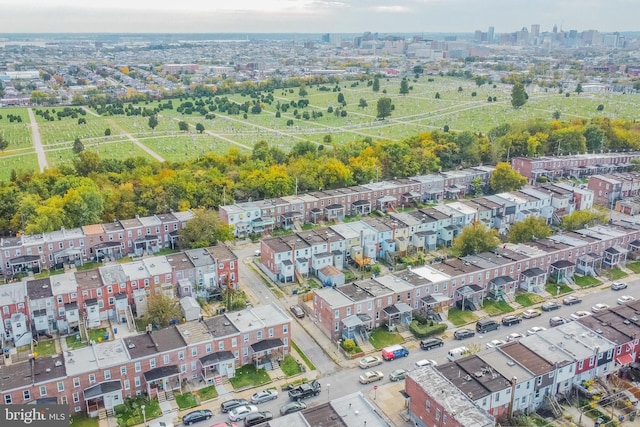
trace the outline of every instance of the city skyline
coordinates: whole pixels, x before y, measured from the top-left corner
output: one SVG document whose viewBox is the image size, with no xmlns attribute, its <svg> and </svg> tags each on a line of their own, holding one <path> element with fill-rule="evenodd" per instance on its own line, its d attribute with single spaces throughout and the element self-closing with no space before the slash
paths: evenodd
<svg viewBox="0 0 640 427">
<path fill-rule="evenodd" d="M 505 0 L 334 0 L 238 0 L 226 3 L 197 0 L 186 0 L 178 4 L 139 0 L 135 2 L 112 0 L 107 3 L 91 4 L 78 0 L 24 0 L 19 3 L 0 0 L 0 7 L 3 11 L 0 28 L 0 33 L 328 33 L 355 33 L 367 31 L 386 33 L 403 32 L 471 32 L 494 27 L 496 33 L 512 32 L 539 23 L 541 32 L 551 31 L 555 24 L 559 29 L 596 30 L 604 32 L 639 30 L 636 18 L 640 14 L 640 2 L 629 0 L 567 0 L 526 2 L 514 9 L 514 2 Z"/>
</svg>

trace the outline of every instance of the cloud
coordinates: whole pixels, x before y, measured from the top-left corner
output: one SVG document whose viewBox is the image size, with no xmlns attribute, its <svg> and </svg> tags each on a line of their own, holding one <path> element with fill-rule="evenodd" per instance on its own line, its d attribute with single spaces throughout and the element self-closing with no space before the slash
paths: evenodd
<svg viewBox="0 0 640 427">
<path fill-rule="evenodd" d="M 372 10 L 379 13 L 406 13 L 411 12 L 410 8 L 406 6 L 394 5 L 385 5 L 381 6 L 376 6 L 370 9 Z"/>
</svg>

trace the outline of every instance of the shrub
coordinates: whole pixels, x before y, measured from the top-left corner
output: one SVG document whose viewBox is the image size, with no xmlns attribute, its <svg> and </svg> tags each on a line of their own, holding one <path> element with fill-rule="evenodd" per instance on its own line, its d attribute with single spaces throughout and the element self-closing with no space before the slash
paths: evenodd
<svg viewBox="0 0 640 427">
<path fill-rule="evenodd" d="M 411 332 L 418 338 L 424 338 L 435 335 L 441 334 L 445 332 L 447 328 L 447 324 L 435 324 L 431 321 L 427 323 L 420 323 L 414 319 L 411 323 L 410 328 Z"/>
<path fill-rule="evenodd" d="M 342 347 L 345 351 L 350 353 L 351 352 L 355 349 L 356 345 L 354 341 L 349 339 L 350 340 L 346 340 L 342 341 Z"/>
</svg>

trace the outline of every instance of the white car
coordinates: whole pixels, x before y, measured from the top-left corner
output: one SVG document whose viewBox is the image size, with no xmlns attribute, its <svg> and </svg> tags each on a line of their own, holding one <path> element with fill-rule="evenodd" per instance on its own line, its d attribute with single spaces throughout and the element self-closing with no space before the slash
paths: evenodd
<svg viewBox="0 0 640 427">
<path fill-rule="evenodd" d="M 494 348 L 499 346 L 505 343 L 505 341 L 497 339 L 495 339 L 486 344 L 487 349 L 488 348 Z"/>
<path fill-rule="evenodd" d="M 433 360 L 432 360 L 423 359 L 416 362 L 415 363 L 416 367 L 420 368 L 423 367 L 428 366 L 432 366 L 436 367 L 437 366 L 437 362 Z"/>
<path fill-rule="evenodd" d="M 599 313 L 597 312 L 603 311 L 609 308 L 609 305 L 603 303 L 599 303 L 592 306 L 591 311 L 594 313 Z"/>
<path fill-rule="evenodd" d="M 625 295 L 617 299 L 617 304 L 625 304 L 629 302 L 635 301 L 635 299 L 633 296 Z"/>
<path fill-rule="evenodd" d="M 591 313 L 587 311 L 581 310 L 582 311 L 577 311 L 571 314 L 571 318 L 576 319 L 580 319 L 591 315 Z"/>
<path fill-rule="evenodd" d="M 542 315 L 542 313 L 540 310 L 534 309 L 527 309 L 529 310 L 525 310 L 522 314 L 522 317 L 526 319 L 534 318 Z"/>
<path fill-rule="evenodd" d="M 544 331 L 547 329 L 543 327 L 533 326 L 535 327 L 531 327 L 528 331 L 527 329 L 527 335 L 533 335 L 539 332 Z"/>
<path fill-rule="evenodd" d="M 228 412 L 230 421 L 235 421 L 244 420 L 248 415 L 259 412 L 258 406 L 253 405 L 242 405 Z"/>
<path fill-rule="evenodd" d="M 273 389 L 264 390 L 254 393 L 251 397 L 251 403 L 256 404 L 262 403 L 268 401 L 277 399 L 278 395 L 277 390 Z"/>
<path fill-rule="evenodd" d="M 511 333 L 506 337 L 506 341 L 509 342 L 517 341 L 525 336 L 519 333 Z"/>
<path fill-rule="evenodd" d="M 360 359 L 359 363 L 359 367 L 363 369 L 365 369 L 376 366 L 382 363 L 382 359 L 380 357 L 374 356 L 368 356 L 361 359 Z"/>
</svg>

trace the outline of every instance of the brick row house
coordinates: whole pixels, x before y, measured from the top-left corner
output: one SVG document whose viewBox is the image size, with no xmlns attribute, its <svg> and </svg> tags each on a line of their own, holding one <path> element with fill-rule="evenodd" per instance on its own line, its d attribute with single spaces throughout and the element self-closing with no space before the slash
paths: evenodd
<svg viewBox="0 0 640 427">
<path fill-rule="evenodd" d="M 444 425 L 464 425 L 462 413 L 442 401 L 442 392 L 434 388 L 434 384 L 448 385 L 448 392 L 457 399 L 464 399 L 467 411 L 478 416 L 499 418 L 504 415 L 514 415 L 534 412 L 542 406 L 553 408 L 558 396 L 567 395 L 577 388 L 585 388 L 584 383 L 595 378 L 604 378 L 621 368 L 637 361 L 640 348 L 637 337 L 640 330 L 640 303 L 634 303 L 615 307 L 582 319 L 542 331 L 532 335 L 442 365 L 411 371 L 406 382 L 405 391 L 409 397 L 409 417 L 418 424 L 425 427 L 431 425 L 434 418 Z"/>
<path fill-rule="evenodd" d="M 15 274 L 31 272 L 37 273 L 44 269 L 63 269 L 65 265 L 79 266 L 88 261 L 115 260 L 129 255 L 138 256 L 154 254 L 163 248 L 175 248 L 177 240 L 178 233 L 193 216 L 192 211 L 185 211 L 117 221 L 111 223 L 88 225 L 80 228 L 66 229 L 34 235 L 25 235 L 0 239 L 0 270 L 5 278 L 12 278 Z"/>
<path fill-rule="evenodd" d="M 236 237 L 244 237 L 251 233 L 259 233 L 268 232 L 277 227 L 293 229 L 295 223 L 317 223 L 321 221 L 334 221 L 339 222 L 347 215 L 367 215 L 375 210 L 393 211 L 397 208 L 412 206 L 417 201 L 438 201 L 461 198 L 471 190 L 475 178 L 480 178 L 484 186 L 488 184 L 493 167 L 480 166 L 474 168 L 388 181 L 375 182 L 352 187 L 330 190 L 321 190 L 298 195 L 219 206 L 221 220 L 231 226 Z"/>
<path fill-rule="evenodd" d="M 436 318 L 444 319 L 450 307 L 456 306 L 474 310 L 481 306 L 483 298 L 489 297 L 510 302 L 518 288 L 531 292 L 543 293 L 548 279 L 552 278 L 558 282 L 573 284 L 573 274 L 593 274 L 596 268 L 625 265 L 625 255 L 640 235 L 640 227 L 634 223 L 620 221 L 604 226 L 597 226 L 572 232 L 565 232 L 524 244 L 504 244 L 493 251 L 459 258 L 450 258 L 436 263 L 344 285 L 314 290 L 312 311 L 317 320 L 317 324 L 326 335 L 337 341 L 352 332 L 351 328 L 344 324 L 344 319 L 355 314 L 370 319 L 370 327 L 376 327 L 389 323 L 384 310 L 396 310 L 401 303 L 403 309 L 432 311 Z M 263 243 L 263 251 L 272 250 L 266 239 Z M 361 291 L 353 292 L 351 287 L 356 287 Z"/>
<path fill-rule="evenodd" d="M 162 292 L 169 297 L 201 296 L 205 298 L 211 294 L 220 293 L 225 286 L 238 287 L 238 260 L 231 250 L 222 244 L 212 247 L 175 253 L 167 256 L 153 256 L 127 263 L 110 264 L 90 270 L 71 271 L 45 278 L 28 280 L 0 285 L 0 317 L 2 321 L 1 337 L 5 340 L 15 340 L 14 322 L 21 324 L 20 334 L 30 333 L 48 335 L 58 330 L 62 335 L 77 332 L 82 321 L 86 328 L 98 327 L 102 321 L 109 320 L 133 330 L 133 317 L 144 315 L 146 296 L 151 292 Z M 30 335 L 25 335 L 25 343 L 29 343 Z M 23 345 L 20 339 L 15 345 Z"/>
<path fill-rule="evenodd" d="M 203 320 L 183 323 L 166 328 L 109 340 L 45 357 L 32 357 L 26 361 L 4 366 L 0 386 L 0 392 L 4 404 L 20 404 L 53 400 L 60 404 L 68 404 L 74 413 L 85 411 L 92 416 L 97 416 L 100 410 L 111 410 L 127 397 L 143 394 L 153 397 L 180 390 L 188 380 L 202 380 L 208 383 L 219 383 L 222 376 L 234 377 L 236 368 L 246 364 L 262 367 L 282 359 L 290 351 L 290 317 L 275 304 L 249 308 L 241 312 L 227 313 Z"/>
</svg>

